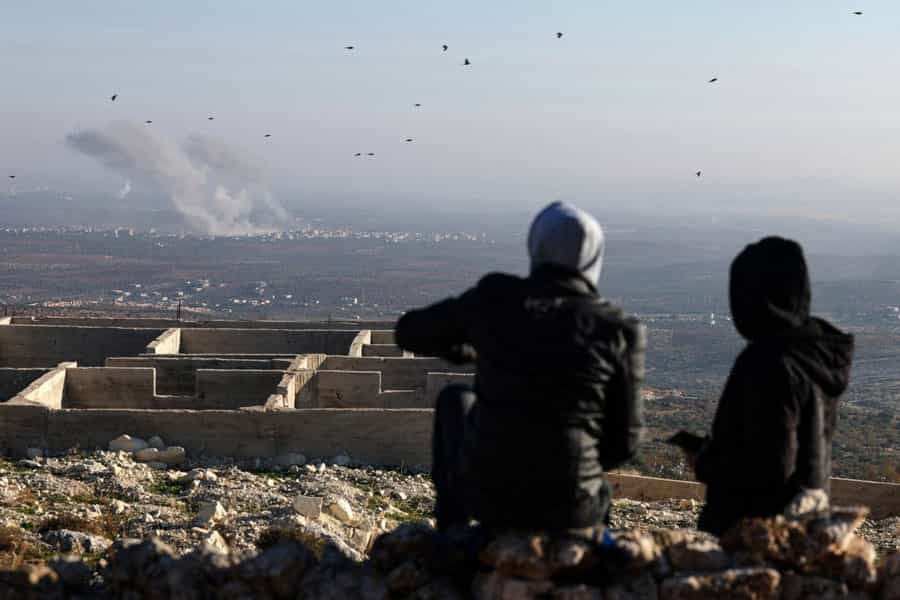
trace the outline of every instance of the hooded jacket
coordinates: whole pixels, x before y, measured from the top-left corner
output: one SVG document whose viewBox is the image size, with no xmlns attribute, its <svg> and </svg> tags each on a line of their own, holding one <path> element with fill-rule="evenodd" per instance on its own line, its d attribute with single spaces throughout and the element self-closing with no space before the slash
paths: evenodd
<svg viewBox="0 0 900 600">
<path fill-rule="evenodd" d="M 735 328 L 749 342 L 735 362 L 720 399 L 714 419 L 710 441 L 696 460 L 697 479 L 707 484 L 707 501 L 700 518 L 699 528 L 719 535 L 743 517 L 779 515 L 799 491 L 819 488 L 828 490 L 831 471 L 831 446 L 836 425 L 839 399 L 848 386 L 854 339 L 820 318 L 810 317 L 811 287 L 801 246 L 792 241 L 771 236 L 747 247 L 733 262 L 730 275 L 730 302 Z"/>
<path fill-rule="evenodd" d="M 602 229 L 585 213 L 557 202 L 537 216 L 528 239 L 533 271 L 527 279 L 494 272 L 462 295 L 404 315 L 396 325 L 396 344 L 420 354 L 457 357 L 476 356 L 475 404 L 467 417 L 458 467 L 468 511 L 481 522 L 494 526 L 533 526 L 560 529 L 594 526 L 606 516 L 611 498 L 603 471 L 620 465 L 635 453 L 642 428 L 640 386 L 643 378 L 644 330 L 640 324 L 597 296 L 596 285 L 602 254 Z"/>
</svg>

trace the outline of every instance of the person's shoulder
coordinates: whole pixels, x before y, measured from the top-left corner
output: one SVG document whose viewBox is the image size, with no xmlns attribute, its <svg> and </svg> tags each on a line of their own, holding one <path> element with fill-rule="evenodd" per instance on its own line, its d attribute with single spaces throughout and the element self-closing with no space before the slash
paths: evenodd
<svg viewBox="0 0 900 600">
<path fill-rule="evenodd" d="M 479 293 L 488 296 L 494 296 L 503 294 L 507 294 L 513 291 L 518 291 L 523 289 L 526 283 L 525 279 L 511 274 L 499 272 L 492 272 L 483 276 L 479 281 L 475 288 Z"/>
<path fill-rule="evenodd" d="M 625 313 L 622 308 L 602 298 L 598 298 L 595 302 L 591 303 L 591 309 L 597 319 L 602 322 L 606 331 L 610 333 L 615 332 L 621 335 L 626 341 L 629 347 L 642 347 L 646 345 L 646 327 L 636 316 Z"/>
</svg>

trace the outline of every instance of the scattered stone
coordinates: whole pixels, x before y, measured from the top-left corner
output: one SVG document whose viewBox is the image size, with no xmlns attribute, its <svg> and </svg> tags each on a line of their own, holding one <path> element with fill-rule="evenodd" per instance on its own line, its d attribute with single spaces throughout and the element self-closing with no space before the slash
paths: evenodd
<svg viewBox="0 0 900 600">
<path fill-rule="evenodd" d="M 218 531 L 213 530 L 206 535 L 205 536 L 202 541 L 202 548 L 205 552 L 217 554 L 228 554 L 230 549 L 227 543 Z"/>
<path fill-rule="evenodd" d="M 159 448 L 149 447 L 135 451 L 133 455 L 134 459 L 139 462 L 157 462 L 160 454 Z"/>
<path fill-rule="evenodd" d="M 305 517 L 313 519 L 318 519 L 322 511 L 323 499 L 320 497 L 316 497 L 300 495 L 293 500 L 293 510 L 297 513 Z"/>
<path fill-rule="evenodd" d="M 148 445 L 153 448 L 160 450 L 164 449 L 166 446 L 163 440 L 157 434 L 147 440 Z"/>
<path fill-rule="evenodd" d="M 156 460 L 170 466 L 176 466 L 185 462 L 186 458 L 186 452 L 184 448 L 179 446 L 171 446 L 159 451 L 158 456 Z"/>
<path fill-rule="evenodd" d="M 150 462 L 146 463 L 149 468 L 156 470 L 167 470 L 169 467 L 169 465 L 163 462 L 155 461 Z"/>
<path fill-rule="evenodd" d="M 776 600 L 779 596 L 780 573 L 770 568 L 747 568 L 745 569 L 733 569 L 712 574 L 677 576 L 663 581 L 660 587 L 660 597 L 665 600 Z"/>
<path fill-rule="evenodd" d="M 132 453 L 144 449 L 148 447 L 148 443 L 143 439 L 131 436 L 127 434 L 123 434 L 109 442 L 109 451 L 120 451 Z"/>
<path fill-rule="evenodd" d="M 111 507 L 115 515 L 120 515 L 126 512 L 129 506 L 123 501 L 116 499 L 111 502 Z"/>
<path fill-rule="evenodd" d="M 22 468 L 35 469 L 42 469 L 43 465 L 39 462 L 35 460 L 31 459 L 22 459 L 16 462 L 16 465 Z"/>
<path fill-rule="evenodd" d="M 218 502 L 205 502 L 200 505 L 196 521 L 199 525 L 210 525 L 217 522 L 220 522 L 226 518 L 227 513 L 223 506 Z"/>
<path fill-rule="evenodd" d="M 44 534 L 43 538 L 46 543 L 62 552 L 79 554 L 88 553 L 104 552 L 111 546 L 113 542 L 106 538 L 81 532 L 63 529 L 49 531 Z"/>
<path fill-rule="evenodd" d="M 716 571 L 725 569 L 731 566 L 731 558 L 724 552 L 719 544 L 710 540 L 694 541 L 675 544 L 667 548 L 668 559 L 673 569 L 677 571 Z"/>
<path fill-rule="evenodd" d="M 326 512 L 333 517 L 346 524 L 350 524 L 354 523 L 354 512 L 350 504 L 346 499 L 338 497 L 330 501 L 326 506 Z"/>
</svg>

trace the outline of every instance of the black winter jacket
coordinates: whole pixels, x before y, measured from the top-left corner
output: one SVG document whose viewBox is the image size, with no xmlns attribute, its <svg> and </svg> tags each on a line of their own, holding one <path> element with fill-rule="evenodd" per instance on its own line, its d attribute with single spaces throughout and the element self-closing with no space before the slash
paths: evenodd
<svg viewBox="0 0 900 600">
<path fill-rule="evenodd" d="M 461 358 L 468 347 L 475 349 L 477 370 L 475 388 L 478 401 L 468 417 L 459 468 L 465 481 L 468 510 L 481 522 L 497 526 L 534 526 L 561 529 L 593 526 L 609 511 L 610 493 L 603 471 L 620 465 L 634 454 L 643 427 L 640 393 L 644 372 L 645 336 L 643 326 L 600 298 L 589 284 L 577 276 L 545 268 L 525 279 L 505 274 L 490 274 L 461 296 L 403 315 L 396 328 L 396 344 L 415 353 Z"/>
<path fill-rule="evenodd" d="M 731 306 L 736 328 L 749 342 L 736 361 L 719 401 L 708 446 L 697 456 L 696 477 L 707 485 L 707 501 L 700 518 L 699 528 L 720 535 L 742 517 L 779 515 L 796 494 L 805 489 L 829 489 L 832 441 L 836 426 L 839 398 L 848 386 L 854 339 L 822 320 L 809 316 L 810 287 L 802 252 L 797 244 L 778 238 L 767 238 L 747 248 L 731 266 Z"/>
</svg>

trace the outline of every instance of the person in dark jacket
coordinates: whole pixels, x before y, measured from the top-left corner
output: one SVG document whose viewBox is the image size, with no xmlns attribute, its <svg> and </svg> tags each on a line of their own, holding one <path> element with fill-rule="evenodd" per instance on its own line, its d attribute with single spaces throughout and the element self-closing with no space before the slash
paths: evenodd
<svg viewBox="0 0 900 600">
<path fill-rule="evenodd" d="M 475 387 L 450 386 L 441 393 L 436 404 L 432 474 L 437 493 L 436 518 L 440 530 L 473 519 L 492 527 L 526 526 L 553 529 L 593 528 L 607 519 L 611 495 L 604 473 L 633 457 L 643 428 L 640 389 L 644 373 L 644 327 L 598 296 L 597 286 L 604 252 L 603 230 L 589 214 L 567 204 L 554 203 L 542 210 L 531 226 L 528 241 L 532 273 L 526 278 L 496 273 L 486 275 L 476 286 L 457 297 L 405 314 L 396 325 L 396 344 L 418 354 L 442 356 L 458 362 L 476 360 Z"/>
<path fill-rule="evenodd" d="M 768 516 L 782 513 L 795 496 L 809 490 L 829 490 L 832 439 L 836 428 L 839 398 L 848 386 L 854 339 L 820 318 L 810 317 L 811 287 L 802 248 L 794 241 L 769 236 L 743 250 L 732 263 L 730 275 L 730 302 L 734 325 L 748 343 L 735 362 L 718 404 L 710 439 L 696 457 L 695 469 L 698 480 L 707 484 L 706 503 L 699 520 L 699 527 L 718 536 L 743 517 Z"/>
</svg>

